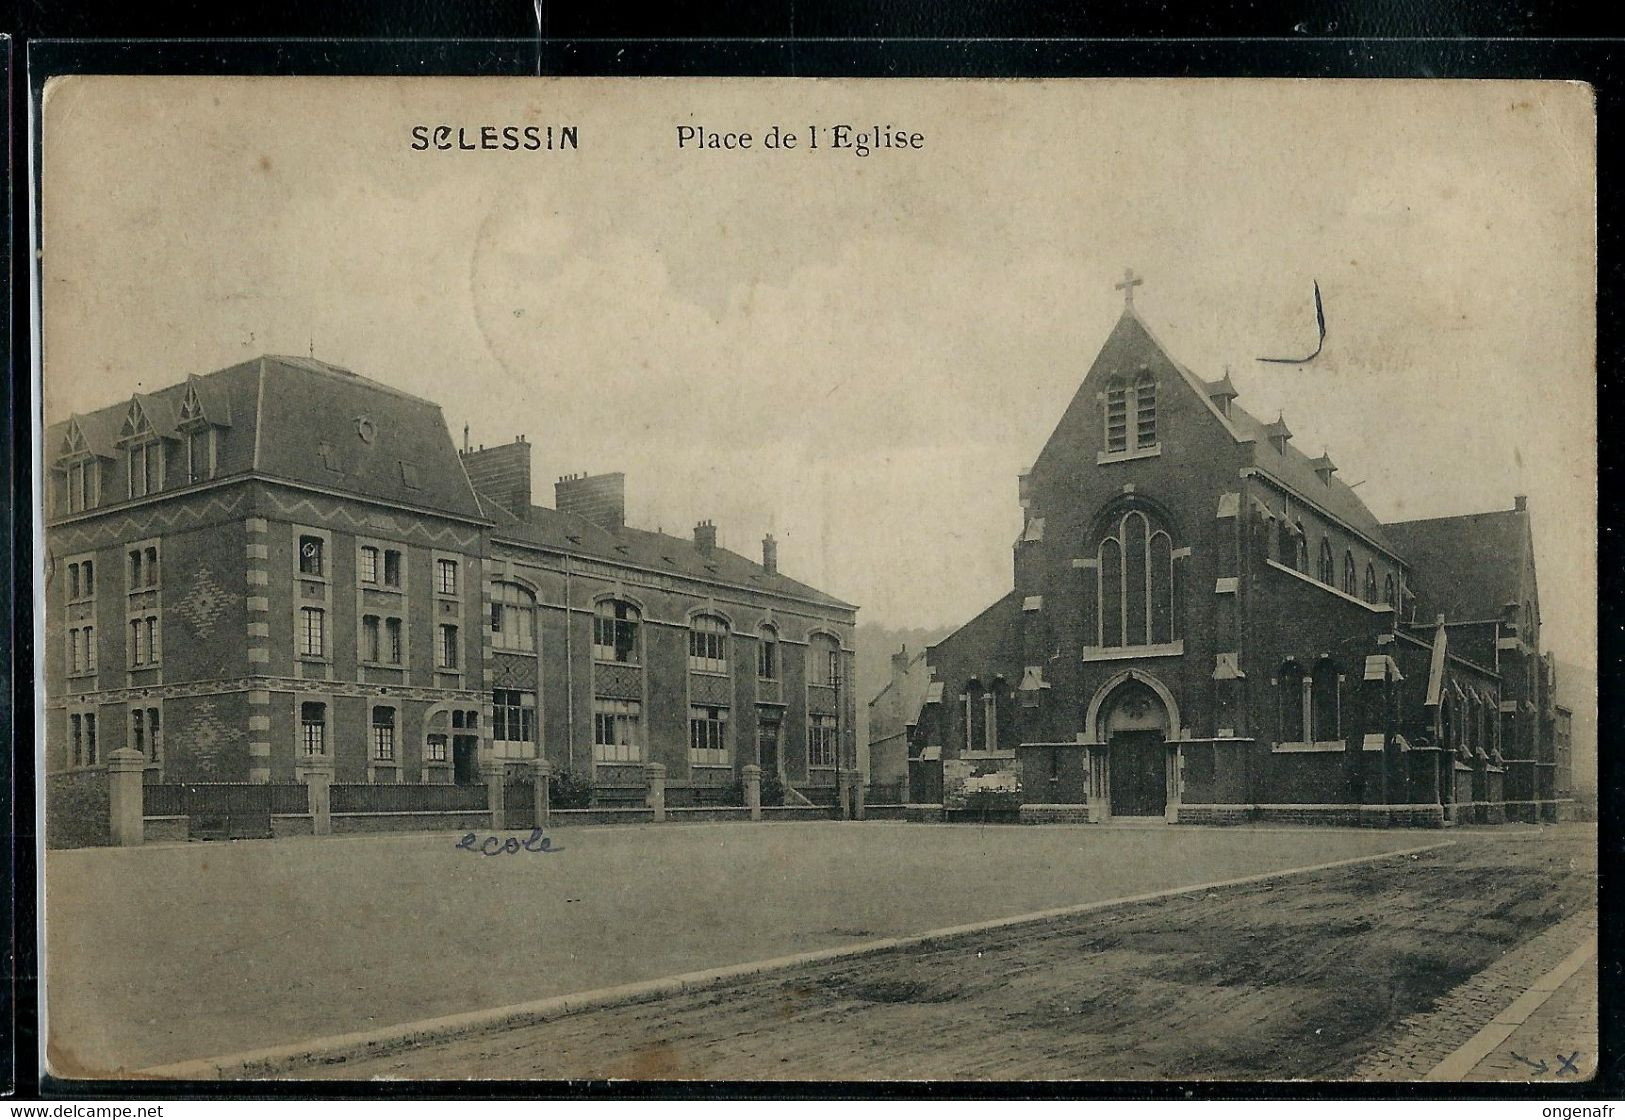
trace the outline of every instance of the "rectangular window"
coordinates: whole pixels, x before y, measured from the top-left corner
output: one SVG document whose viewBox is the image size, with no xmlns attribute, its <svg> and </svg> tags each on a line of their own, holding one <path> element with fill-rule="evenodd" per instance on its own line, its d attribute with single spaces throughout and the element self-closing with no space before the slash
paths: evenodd
<svg viewBox="0 0 1625 1120">
<path fill-rule="evenodd" d="M 457 561 L 449 559 L 437 559 L 436 564 L 436 588 L 438 593 L 444 595 L 457 595 L 458 583 L 458 566 Z"/>
<path fill-rule="evenodd" d="M 529 652 L 535 650 L 534 627 L 534 609 L 528 603 L 513 603 L 496 601 L 491 604 L 491 620 L 492 644 L 494 648 Z M 505 585 L 499 585 L 499 594 Z"/>
<path fill-rule="evenodd" d="M 161 659 L 159 621 L 157 615 L 149 615 L 143 621 L 145 631 L 148 659 L 149 663 L 157 664 Z"/>
<path fill-rule="evenodd" d="M 372 730 L 372 756 L 374 761 L 393 761 L 395 757 L 396 712 L 394 708 L 381 706 L 372 708 L 371 726 Z"/>
<path fill-rule="evenodd" d="M 536 694 L 529 690 L 495 689 L 493 695 L 492 736 L 494 740 L 508 742 L 534 743 L 536 739 Z"/>
<path fill-rule="evenodd" d="M 94 766 L 97 762 L 97 746 L 96 717 L 94 713 L 74 713 L 70 718 L 72 745 L 72 766 Z"/>
<path fill-rule="evenodd" d="M 387 587 L 399 589 L 402 585 L 402 555 L 400 551 L 391 549 L 385 551 L 383 556 L 384 564 L 383 584 Z"/>
<path fill-rule="evenodd" d="M 359 551 L 358 566 L 359 578 L 361 582 L 369 584 L 377 584 L 379 577 L 379 563 L 380 553 L 378 548 L 371 546 L 362 546 Z"/>
<path fill-rule="evenodd" d="M 127 583 L 130 590 L 135 590 L 143 587 L 143 554 L 141 549 L 133 549 L 128 554 L 128 562 Z"/>
<path fill-rule="evenodd" d="M 777 641 L 772 636 L 764 634 L 759 640 L 758 647 L 758 677 L 763 680 L 773 681 L 778 679 Z"/>
<path fill-rule="evenodd" d="M 145 709 L 135 708 L 130 711 L 131 748 L 144 756 L 147 754 L 147 749 L 145 729 Z"/>
<path fill-rule="evenodd" d="M 129 623 L 131 634 L 131 651 L 130 662 L 132 666 L 138 666 L 145 665 L 148 661 L 148 655 L 146 647 L 146 629 L 141 619 L 134 619 Z"/>
<path fill-rule="evenodd" d="M 385 620 L 384 660 L 388 663 L 398 665 L 403 662 L 403 624 L 401 619 L 392 617 Z"/>
<path fill-rule="evenodd" d="M 636 608 L 627 603 L 617 601 L 600 603 L 594 618 L 594 659 L 602 661 L 634 664 L 638 662 L 637 641 L 640 615 Z"/>
<path fill-rule="evenodd" d="M 305 757 L 324 755 L 326 751 L 325 735 L 326 723 L 326 704 L 319 702 L 303 702 L 300 709 L 301 731 L 301 750 Z"/>
<path fill-rule="evenodd" d="M 380 660 L 382 651 L 381 642 L 381 621 L 378 616 L 368 615 L 362 618 L 362 646 L 361 657 L 364 662 L 376 662 Z"/>
<path fill-rule="evenodd" d="M 149 492 L 147 463 L 148 457 L 148 445 L 144 445 L 129 447 L 127 454 L 128 496 L 134 498 L 146 496 Z"/>
<path fill-rule="evenodd" d="M 88 625 L 69 629 L 67 636 L 67 650 L 69 673 L 73 675 L 90 674 L 96 672 L 96 649 L 94 631 L 94 626 Z"/>
<path fill-rule="evenodd" d="M 68 506 L 69 512 L 79 512 L 88 509 L 86 480 L 88 471 L 84 464 L 75 463 L 69 467 L 67 489 Z"/>
<path fill-rule="evenodd" d="M 204 428 L 189 433 L 187 437 L 187 454 L 188 482 L 195 483 L 208 479 L 214 475 L 214 446 L 212 429 Z"/>
<path fill-rule="evenodd" d="M 729 763 L 727 739 L 728 709 L 714 706 L 691 706 L 689 723 L 690 737 L 690 763 L 701 765 L 725 765 Z"/>
<path fill-rule="evenodd" d="M 594 702 L 594 760 L 600 762 L 635 762 L 641 759 L 640 736 L 641 702 L 600 698 Z"/>
<path fill-rule="evenodd" d="M 427 738 L 427 754 L 426 761 L 436 763 L 442 763 L 447 761 L 447 737 L 442 733 L 431 733 Z"/>
<path fill-rule="evenodd" d="M 76 563 L 68 564 L 67 571 L 68 578 L 67 587 L 67 597 L 70 602 L 78 599 L 80 594 L 80 566 Z"/>
<path fill-rule="evenodd" d="M 726 647 L 727 639 L 726 625 L 719 619 L 708 616 L 701 616 L 693 620 L 689 637 L 689 667 L 692 672 L 727 673 Z"/>
<path fill-rule="evenodd" d="M 81 631 L 77 628 L 69 628 L 67 640 L 68 670 L 70 675 L 78 674 L 84 669 L 81 651 Z"/>
<path fill-rule="evenodd" d="M 324 543 L 321 537 L 307 535 L 299 537 L 299 573 L 304 576 L 321 577 L 325 576 L 324 557 Z"/>
<path fill-rule="evenodd" d="M 159 708 L 148 708 L 146 712 L 147 717 L 148 747 L 148 757 L 151 762 L 160 762 L 162 758 L 162 734 L 160 712 Z"/>
<path fill-rule="evenodd" d="M 325 657 L 325 611 L 321 608 L 303 606 L 300 610 L 301 620 L 299 642 L 299 653 L 301 657 Z"/>
<path fill-rule="evenodd" d="M 449 624 L 441 624 L 439 628 L 438 655 L 438 666 L 449 670 L 458 668 L 459 658 L 458 626 Z"/>
<path fill-rule="evenodd" d="M 836 763 L 836 718 L 829 715 L 814 715 L 809 722 L 809 733 L 808 748 L 809 766 L 818 767 L 833 767 Z"/>
</svg>

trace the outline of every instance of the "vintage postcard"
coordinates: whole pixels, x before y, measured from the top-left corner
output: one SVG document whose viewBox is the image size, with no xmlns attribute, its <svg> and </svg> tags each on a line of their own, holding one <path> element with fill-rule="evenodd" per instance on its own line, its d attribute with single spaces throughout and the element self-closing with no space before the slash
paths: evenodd
<svg viewBox="0 0 1625 1120">
<path fill-rule="evenodd" d="M 1036 1081 L 1301 1079 L 1576 1082 L 1597 1070 L 1596 133 L 1591 89 L 1574 83 L 1481 81 L 69 78 L 50 82 L 42 99 L 40 503 L 45 1057 L 57 1077 Z"/>
</svg>

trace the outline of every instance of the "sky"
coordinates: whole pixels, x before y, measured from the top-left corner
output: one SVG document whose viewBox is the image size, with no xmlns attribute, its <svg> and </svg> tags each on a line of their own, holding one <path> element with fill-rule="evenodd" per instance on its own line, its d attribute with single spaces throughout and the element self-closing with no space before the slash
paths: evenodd
<svg viewBox="0 0 1625 1120">
<path fill-rule="evenodd" d="M 721 544 L 753 557 L 771 530 L 785 572 L 861 606 L 860 619 L 892 626 L 957 625 L 1009 590 L 1019 472 L 1031 464 L 1122 310 L 1115 284 L 1127 266 L 1143 277 L 1135 308 L 1175 357 L 1208 379 L 1229 371 L 1245 408 L 1269 420 L 1282 410 L 1303 450 L 1327 451 L 1383 521 L 1502 509 L 1525 493 L 1532 509 L 1546 644 L 1568 660 L 1596 666 L 1595 131 L 1590 89 L 1577 84 L 1496 82 L 71 78 L 46 90 L 41 277 L 46 421 L 266 353 L 309 354 L 442 403 L 451 431 L 489 445 L 528 435 L 539 505 L 562 473 L 625 470 L 630 523 L 687 535 L 699 519 L 715 520 Z M 413 151 L 412 127 L 577 125 L 577 151 Z M 918 150 L 832 150 L 829 130 L 839 123 L 920 133 Z M 750 150 L 679 149 L 681 125 L 753 134 Z M 1257 362 L 1314 348 L 1316 282 L 1328 321 L 1324 351 L 1307 367 Z M 795 150 L 762 146 L 772 125 L 799 135 Z"/>
</svg>

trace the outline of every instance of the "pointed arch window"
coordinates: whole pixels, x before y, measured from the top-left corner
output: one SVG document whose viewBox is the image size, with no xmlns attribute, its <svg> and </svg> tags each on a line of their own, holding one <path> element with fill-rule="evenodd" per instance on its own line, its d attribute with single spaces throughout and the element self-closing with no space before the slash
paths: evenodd
<svg viewBox="0 0 1625 1120">
<path fill-rule="evenodd" d="M 1374 566 L 1369 561 L 1365 569 L 1364 588 L 1364 597 L 1367 602 L 1373 604 L 1377 603 L 1377 584 Z"/>
<path fill-rule="evenodd" d="M 1319 581 L 1328 586 L 1335 586 L 1335 577 L 1333 551 L 1329 538 L 1321 538 L 1317 569 L 1317 577 Z"/>
<path fill-rule="evenodd" d="M 1310 700 L 1314 741 L 1329 742 L 1340 740 L 1340 689 L 1341 677 L 1337 667 L 1330 659 L 1322 658 L 1314 667 Z"/>
<path fill-rule="evenodd" d="M 1101 648 L 1171 644 L 1176 638 L 1176 569 L 1171 534 L 1161 521 L 1146 511 L 1134 507 L 1121 515 L 1097 544 L 1094 644 Z"/>
<path fill-rule="evenodd" d="M 1345 551 L 1343 566 L 1343 579 L 1342 590 L 1351 597 L 1357 593 L 1357 581 L 1355 561 L 1350 551 Z"/>
<path fill-rule="evenodd" d="M 1135 446 L 1139 449 L 1151 448 L 1157 443 L 1156 388 L 1155 378 L 1147 371 L 1141 371 L 1135 380 L 1134 388 L 1135 402 Z"/>
<path fill-rule="evenodd" d="M 1385 576 L 1384 589 L 1384 601 L 1389 607 L 1397 609 L 1396 585 L 1393 574 L 1390 573 Z"/>
<path fill-rule="evenodd" d="M 1104 445 L 1107 453 L 1117 453 L 1154 448 L 1157 443 L 1157 389 L 1155 377 L 1147 370 L 1142 370 L 1132 379 L 1117 375 L 1107 382 L 1105 394 L 1104 427 Z"/>
<path fill-rule="evenodd" d="M 1293 540 L 1293 565 L 1295 570 L 1306 575 L 1308 574 L 1308 550 L 1306 533 L 1302 521 L 1295 524 Z"/>
<path fill-rule="evenodd" d="M 1105 429 L 1105 447 L 1108 453 L 1127 451 L 1129 389 L 1123 378 L 1115 377 L 1108 382 L 1106 392 Z"/>
</svg>

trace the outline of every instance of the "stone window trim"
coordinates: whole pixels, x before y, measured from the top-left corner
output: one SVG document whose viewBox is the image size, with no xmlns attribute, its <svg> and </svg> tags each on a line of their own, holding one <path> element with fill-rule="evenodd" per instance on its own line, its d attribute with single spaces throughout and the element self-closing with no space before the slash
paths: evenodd
<svg viewBox="0 0 1625 1120">
<path fill-rule="evenodd" d="M 380 695 L 367 698 L 366 704 L 366 722 L 367 736 L 366 745 L 367 779 L 369 783 L 381 781 L 399 783 L 405 766 L 402 756 L 403 737 L 402 706 L 400 700 L 393 697 Z M 391 757 L 387 759 L 378 759 L 377 712 L 386 708 L 394 714 L 390 728 Z"/>
<path fill-rule="evenodd" d="M 777 683 L 781 680 L 782 674 L 781 653 L 780 648 L 781 640 L 777 626 L 771 622 L 763 622 L 758 626 L 757 675 L 758 681 Z"/>
<path fill-rule="evenodd" d="M 66 676 L 71 679 L 94 679 L 99 673 L 99 662 L 95 622 L 84 621 L 76 625 L 71 625 L 65 629 L 64 663 Z"/>
<path fill-rule="evenodd" d="M 488 594 L 490 617 L 485 620 L 485 629 L 492 650 L 500 654 L 536 658 L 541 654 L 538 630 L 538 609 L 540 598 L 535 587 L 525 581 L 505 576 L 488 581 Z M 510 613 L 514 616 L 512 623 L 507 620 Z"/>
<path fill-rule="evenodd" d="M 1096 453 L 1096 465 L 1102 465 L 1113 464 L 1160 457 L 1162 450 L 1161 443 L 1157 442 L 1145 447 L 1112 452 L 1108 451 L 1101 451 Z"/>
<path fill-rule="evenodd" d="M 104 765 L 100 741 L 100 706 L 93 703 L 68 704 L 65 716 L 64 771 L 84 771 L 100 769 Z"/>
<path fill-rule="evenodd" d="M 620 592 L 607 592 L 593 597 L 592 659 L 596 663 L 642 668 L 644 636 L 641 628 L 648 623 L 644 606 L 638 599 Z M 613 639 L 607 644 L 600 639 L 608 635 Z"/>
<path fill-rule="evenodd" d="M 708 676 L 730 677 L 730 649 L 734 627 L 728 617 L 719 611 L 708 608 L 696 608 L 688 614 L 689 631 L 687 664 L 689 673 Z"/>
<path fill-rule="evenodd" d="M 307 759 L 318 757 L 331 761 L 335 758 L 334 729 L 334 695 L 324 692 L 301 692 L 293 693 L 292 753 L 297 777 L 303 777 L 302 771 Z M 323 717 L 322 728 L 322 739 L 323 751 L 319 756 L 306 754 L 305 735 L 305 723 L 306 705 L 320 705 Z M 368 708 L 369 735 L 368 748 L 370 753 L 370 704 Z"/>
<path fill-rule="evenodd" d="M 164 717 L 162 697 L 147 697 L 131 700 L 126 707 L 126 745 L 132 749 L 138 750 L 146 761 L 146 769 L 162 773 L 165 760 L 164 743 L 167 721 Z"/>
<path fill-rule="evenodd" d="M 462 555 L 435 550 L 431 555 L 432 589 L 435 598 L 460 602 L 467 577 L 467 566 Z"/>
<path fill-rule="evenodd" d="M 68 556 L 60 566 L 64 579 L 63 595 L 66 604 L 94 604 L 97 598 L 98 556 L 94 551 Z"/>
</svg>

